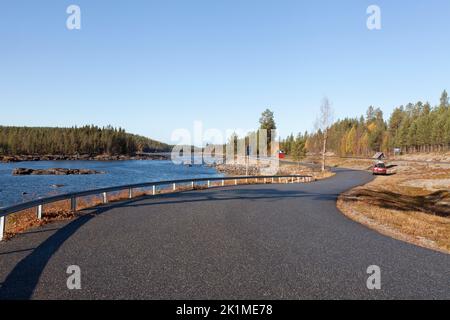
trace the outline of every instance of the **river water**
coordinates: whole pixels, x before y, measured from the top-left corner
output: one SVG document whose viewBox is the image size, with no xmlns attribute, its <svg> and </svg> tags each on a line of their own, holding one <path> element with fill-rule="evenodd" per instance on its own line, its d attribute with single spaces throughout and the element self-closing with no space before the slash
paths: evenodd
<svg viewBox="0 0 450 320">
<path fill-rule="evenodd" d="M 0 208 L 42 197 L 91 189 L 154 181 L 223 176 L 213 168 L 200 165 L 190 167 L 182 165 L 175 165 L 170 161 L 144 160 L 134 161 L 49 161 L 6 163 L 0 164 Z M 35 169 L 61 168 L 80 169 L 90 169 L 107 172 L 106 174 L 90 175 L 46 176 L 12 176 L 12 169 L 21 167 Z"/>
</svg>

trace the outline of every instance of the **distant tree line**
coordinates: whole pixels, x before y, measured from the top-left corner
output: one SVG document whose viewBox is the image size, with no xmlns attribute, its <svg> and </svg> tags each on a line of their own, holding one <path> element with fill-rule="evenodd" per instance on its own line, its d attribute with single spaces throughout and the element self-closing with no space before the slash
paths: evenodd
<svg viewBox="0 0 450 320">
<path fill-rule="evenodd" d="M 280 141 L 280 149 L 284 152 L 289 155 L 295 160 L 300 160 L 306 156 L 306 144 L 308 137 L 308 132 L 303 133 L 305 134 L 299 133 L 295 136 L 292 134 Z"/>
<path fill-rule="evenodd" d="M 0 126 L 0 154 L 7 155 L 27 155 L 64 154 L 68 155 L 75 154 L 87 154 L 96 155 L 100 154 L 119 155 L 129 155 L 139 152 L 161 152 L 170 150 L 170 146 L 166 144 L 141 136 L 127 133 L 122 128 L 89 126 L 66 128 L 30 127 L 12 127 Z"/>
<path fill-rule="evenodd" d="M 359 118 L 348 118 L 338 121 L 331 125 L 328 131 L 328 138 L 327 145 L 328 149 L 342 156 L 367 156 L 379 151 L 391 154 L 394 148 L 400 148 L 402 152 L 427 152 L 448 150 L 450 143 L 450 107 L 448 94 L 445 90 L 441 96 L 439 105 L 432 107 L 429 103 L 417 102 L 395 108 L 389 119 L 385 121 L 381 110 L 372 106 L 368 108 L 366 115 Z M 306 149 L 311 152 L 320 153 L 322 148 L 323 134 L 319 129 L 316 133 L 309 135 L 306 140 Z"/>
</svg>

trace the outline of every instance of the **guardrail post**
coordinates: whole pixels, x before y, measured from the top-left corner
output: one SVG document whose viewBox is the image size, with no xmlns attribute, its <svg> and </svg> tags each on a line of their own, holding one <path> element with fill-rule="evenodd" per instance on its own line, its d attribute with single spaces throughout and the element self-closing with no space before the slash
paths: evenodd
<svg viewBox="0 0 450 320">
<path fill-rule="evenodd" d="M 173 183 L 173 191 L 176 191 L 176 183 Z"/>
<path fill-rule="evenodd" d="M 235 179 L 235 185 L 238 185 L 238 181 L 239 180 Z"/>
<path fill-rule="evenodd" d="M 264 178 L 264 184 L 266 184 L 266 178 Z"/>
<path fill-rule="evenodd" d="M 128 193 L 128 199 L 132 199 L 133 197 L 133 189 L 131 188 L 129 188 Z"/>
<path fill-rule="evenodd" d="M 5 228 L 6 222 L 6 218 L 7 217 L 3 216 L 1 217 L 0 218 L 0 240 L 1 242 L 4 238 Z"/>
<path fill-rule="evenodd" d="M 222 186 L 225 186 L 225 180 L 222 180 Z"/>
<path fill-rule="evenodd" d="M 103 192 L 102 196 L 103 200 L 102 198 L 103 202 L 103 204 L 109 203 L 108 202 L 107 193 L 105 192 Z"/>
<path fill-rule="evenodd" d="M 194 190 L 194 181 L 192 181 L 191 184 L 191 189 Z"/>
<path fill-rule="evenodd" d="M 152 187 L 152 194 L 155 195 L 156 195 L 156 187 L 154 184 Z"/>
<path fill-rule="evenodd" d="M 77 210 L 77 201 L 76 197 L 71 197 L 71 210 L 72 212 L 76 212 Z"/>
<path fill-rule="evenodd" d="M 43 219 L 42 218 L 43 205 L 39 205 L 36 207 L 37 219 L 39 220 Z"/>
<path fill-rule="evenodd" d="M 210 180 L 208 180 L 207 183 L 207 187 L 210 188 Z"/>
<path fill-rule="evenodd" d="M 274 178 L 272 176 L 271 181 L 272 185 L 274 182 Z"/>
</svg>

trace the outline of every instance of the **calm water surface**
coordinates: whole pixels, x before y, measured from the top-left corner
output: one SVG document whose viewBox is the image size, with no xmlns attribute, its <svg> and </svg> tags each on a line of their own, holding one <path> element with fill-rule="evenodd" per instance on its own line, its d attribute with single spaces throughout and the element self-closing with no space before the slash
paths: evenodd
<svg viewBox="0 0 450 320">
<path fill-rule="evenodd" d="M 202 166 L 195 166 L 191 167 L 174 164 L 170 161 L 143 161 L 53 161 L 25 162 L 0 164 L 0 207 L 3 207 L 46 196 L 98 188 L 153 181 L 223 176 L 213 168 Z M 12 170 L 19 167 L 37 169 L 60 168 L 83 169 L 92 169 L 106 172 L 106 174 L 96 175 L 45 176 L 12 176 Z M 55 185 L 64 185 L 56 188 Z"/>
</svg>

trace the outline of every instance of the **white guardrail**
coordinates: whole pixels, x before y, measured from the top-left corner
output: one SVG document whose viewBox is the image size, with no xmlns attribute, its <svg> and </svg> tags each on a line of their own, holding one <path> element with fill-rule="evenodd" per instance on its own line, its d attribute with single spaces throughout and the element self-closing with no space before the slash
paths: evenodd
<svg viewBox="0 0 450 320">
<path fill-rule="evenodd" d="M 211 182 L 221 181 L 220 186 L 225 186 L 225 181 L 234 181 L 234 185 L 238 185 L 238 182 L 244 180 L 247 184 L 249 179 L 256 179 L 256 183 L 294 183 L 309 182 L 313 181 L 313 177 L 305 175 L 282 175 L 280 176 L 257 176 L 225 177 L 202 178 L 151 182 L 96 189 L 53 196 L 49 197 L 41 198 L 7 207 L 0 208 L 0 241 L 4 239 L 6 223 L 6 217 L 11 214 L 17 213 L 32 208 L 36 208 L 36 214 L 38 219 L 42 219 L 44 212 L 44 205 L 66 200 L 70 200 L 70 207 L 73 212 L 77 212 L 77 198 L 95 195 L 101 195 L 103 204 L 108 203 L 108 193 L 128 190 L 128 199 L 133 199 L 133 190 L 138 189 L 151 187 L 153 195 L 156 195 L 156 186 L 172 186 L 172 191 L 177 191 L 177 186 L 182 185 L 189 185 L 191 190 L 195 189 L 196 184 L 205 183 L 209 189 L 211 186 Z"/>
</svg>

